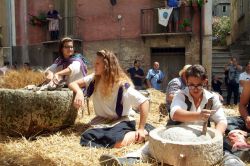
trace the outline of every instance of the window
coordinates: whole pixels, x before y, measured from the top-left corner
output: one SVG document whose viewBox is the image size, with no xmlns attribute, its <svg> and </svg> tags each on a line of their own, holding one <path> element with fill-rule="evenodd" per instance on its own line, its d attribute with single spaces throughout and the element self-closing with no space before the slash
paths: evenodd
<svg viewBox="0 0 250 166">
<path fill-rule="evenodd" d="M 222 11 L 224 14 L 227 10 L 227 6 L 223 5 L 222 7 Z"/>
</svg>

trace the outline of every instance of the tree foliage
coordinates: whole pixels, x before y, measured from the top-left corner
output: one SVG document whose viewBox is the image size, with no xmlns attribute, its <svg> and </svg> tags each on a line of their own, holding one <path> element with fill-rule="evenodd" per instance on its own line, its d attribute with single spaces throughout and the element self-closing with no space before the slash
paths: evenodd
<svg viewBox="0 0 250 166">
<path fill-rule="evenodd" d="M 212 26 L 214 42 L 214 45 L 226 45 L 226 38 L 227 36 L 230 32 L 231 28 L 231 24 L 230 17 L 226 16 L 222 16 L 224 17 L 218 17 L 214 18 Z"/>
</svg>

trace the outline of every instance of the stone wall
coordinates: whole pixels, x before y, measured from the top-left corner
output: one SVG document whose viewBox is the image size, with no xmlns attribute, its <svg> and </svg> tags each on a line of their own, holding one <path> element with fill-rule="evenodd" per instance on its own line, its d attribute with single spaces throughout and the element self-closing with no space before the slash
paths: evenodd
<svg viewBox="0 0 250 166">
<path fill-rule="evenodd" d="M 139 39 L 131 39 L 111 40 L 104 41 L 86 42 L 84 44 L 84 54 L 88 57 L 86 58 L 90 59 L 92 63 L 95 57 L 96 53 L 96 52 L 102 49 L 107 49 L 111 50 L 115 53 L 116 53 L 120 62 L 122 67 L 126 69 L 132 66 L 135 59 L 140 60 L 141 62 L 142 68 L 147 69 L 150 65 L 150 53 L 143 42 L 142 39 L 138 38 Z"/>
</svg>

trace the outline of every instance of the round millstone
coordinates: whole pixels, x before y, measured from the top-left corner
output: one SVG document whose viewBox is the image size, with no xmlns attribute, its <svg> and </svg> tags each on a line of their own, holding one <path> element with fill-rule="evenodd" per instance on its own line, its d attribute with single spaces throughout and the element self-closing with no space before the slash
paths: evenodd
<svg viewBox="0 0 250 166">
<path fill-rule="evenodd" d="M 223 154 L 223 139 L 221 133 L 212 128 L 208 128 L 206 135 L 201 135 L 202 126 L 190 125 L 177 125 L 175 126 L 170 126 L 157 128 L 153 130 L 149 133 L 149 148 L 151 155 L 159 161 L 167 164 L 177 166 L 175 165 L 190 166 L 209 166 L 213 165 L 217 163 L 222 160 Z"/>
</svg>

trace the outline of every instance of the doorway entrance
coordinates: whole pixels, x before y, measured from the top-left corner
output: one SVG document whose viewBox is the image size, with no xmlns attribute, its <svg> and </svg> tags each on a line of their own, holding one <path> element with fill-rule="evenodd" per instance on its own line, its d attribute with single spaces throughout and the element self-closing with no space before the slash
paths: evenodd
<svg viewBox="0 0 250 166">
<path fill-rule="evenodd" d="M 158 61 L 160 65 L 160 69 L 165 73 L 165 76 L 162 86 L 163 93 L 164 91 L 165 93 L 168 82 L 172 79 L 179 76 L 179 72 L 183 67 L 185 64 L 185 48 L 151 48 L 151 67 L 155 61 Z"/>
</svg>

